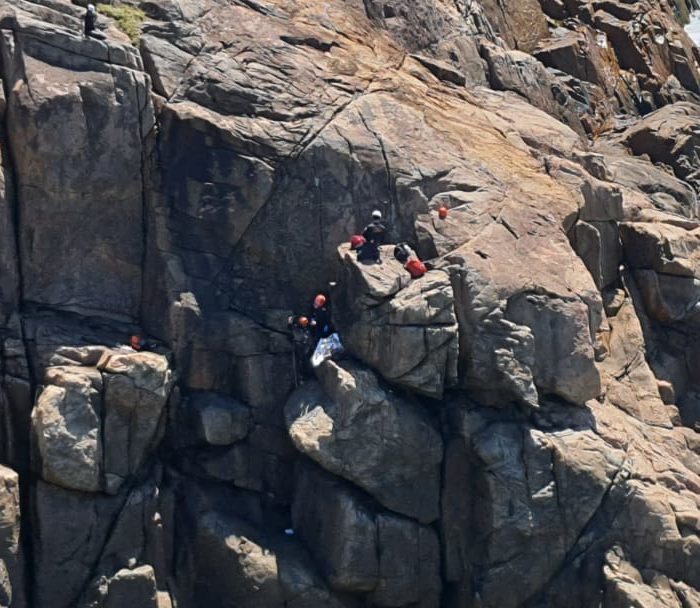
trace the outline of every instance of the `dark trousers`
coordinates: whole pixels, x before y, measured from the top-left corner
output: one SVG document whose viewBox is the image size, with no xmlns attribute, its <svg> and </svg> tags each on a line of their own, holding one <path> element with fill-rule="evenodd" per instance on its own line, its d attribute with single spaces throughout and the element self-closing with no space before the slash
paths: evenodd
<svg viewBox="0 0 700 608">
<path fill-rule="evenodd" d="M 378 261 L 380 258 L 380 252 L 378 247 L 375 243 L 371 242 L 367 242 L 359 249 L 357 257 L 358 261 Z"/>
</svg>

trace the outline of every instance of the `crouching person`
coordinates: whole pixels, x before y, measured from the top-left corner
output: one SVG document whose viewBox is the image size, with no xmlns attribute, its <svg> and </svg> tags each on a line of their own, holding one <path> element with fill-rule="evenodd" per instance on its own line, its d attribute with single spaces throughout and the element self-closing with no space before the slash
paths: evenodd
<svg viewBox="0 0 700 608">
<path fill-rule="evenodd" d="M 97 29 L 97 12 L 94 4 L 88 4 L 86 12 L 84 16 L 84 32 L 85 36 L 100 40 L 104 40 L 106 37 L 104 33 Z"/>
</svg>

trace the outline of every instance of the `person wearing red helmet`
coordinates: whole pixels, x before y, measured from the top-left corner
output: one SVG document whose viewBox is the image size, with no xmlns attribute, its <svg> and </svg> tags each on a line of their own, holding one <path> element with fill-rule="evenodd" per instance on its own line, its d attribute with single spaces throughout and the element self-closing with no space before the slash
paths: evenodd
<svg viewBox="0 0 700 608">
<path fill-rule="evenodd" d="M 352 236 L 350 242 L 351 247 L 349 248 L 353 251 L 358 251 L 366 244 L 366 239 L 361 235 L 357 234 Z"/>
<path fill-rule="evenodd" d="M 310 358 L 312 351 L 311 323 L 308 317 L 301 315 L 288 317 L 288 327 L 291 331 L 293 344 L 293 369 L 295 377 L 295 385 L 298 386 L 303 383 L 305 378 L 311 374 L 310 365 Z"/>
<path fill-rule="evenodd" d="M 328 337 L 335 331 L 332 324 L 331 318 L 330 307 L 327 295 L 320 293 L 314 297 L 313 306 L 313 310 L 310 316 L 310 323 L 314 337 L 316 342 L 322 338 Z"/>
</svg>

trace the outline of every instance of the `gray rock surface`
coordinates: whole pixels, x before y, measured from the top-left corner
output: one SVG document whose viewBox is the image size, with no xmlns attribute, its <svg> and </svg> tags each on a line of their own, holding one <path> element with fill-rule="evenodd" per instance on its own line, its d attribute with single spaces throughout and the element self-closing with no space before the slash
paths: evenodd
<svg viewBox="0 0 700 608">
<path fill-rule="evenodd" d="M 446 472 L 455 482 L 445 486 L 442 499 L 444 534 L 446 541 L 446 569 L 448 580 L 456 581 L 473 567 L 479 574 L 475 582 L 461 580 L 463 585 L 476 584 L 472 591 L 480 593 L 484 606 L 520 606 L 538 588 L 559 570 L 606 495 L 624 463 L 624 452 L 611 448 L 590 429 L 540 430 L 524 427 L 522 422 L 500 422 L 497 416 L 461 408 L 454 410 L 456 435 L 447 449 Z M 528 576 L 515 588 L 509 584 L 517 572 L 528 571 Z M 547 559 L 535 559 L 542 550 L 547 552 Z M 465 535 L 464 530 L 476 530 L 475 536 Z"/>
<path fill-rule="evenodd" d="M 412 280 L 409 273 L 394 259 L 389 247 L 385 252 L 382 264 L 365 264 L 356 260 L 355 254 L 343 247 L 339 251 L 345 270 L 342 292 L 333 297 L 337 300 L 338 318 L 344 346 L 354 355 L 375 369 L 388 381 L 432 397 L 440 397 L 445 389 L 456 382 L 458 350 L 457 327 L 454 309 L 454 298 L 448 275 L 444 272 L 432 271 L 417 280 Z"/>
<path fill-rule="evenodd" d="M 326 362 L 319 370 L 321 384 L 307 383 L 292 395 L 285 408 L 288 432 L 296 448 L 325 469 L 352 482 L 369 493 L 388 509 L 426 523 L 436 520 L 439 515 L 440 466 L 442 458 L 442 438 L 422 407 L 401 398 L 381 385 L 373 372 L 355 364 Z"/>
<path fill-rule="evenodd" d="M 344 483 L 314 468 L 302 468 L 297 484 L 293 512 L 294 528 L 307 545 L 333 590 L 346 592 L 365 593 L 372 606 L 396 606 L 417 604 L 423 606 L 438 606 L 441 586 L 439 574 L 440 561 L 437 535 L 432 529 L 374 508 L 358 493 Z"/>
<path fill-rule="evenodd" d="M 700 294 L 696 285 L 700 270 L 698 263 L 698 242 L 699 228 L 689 229 L 659 222 L 655 223 L 636 222 L 622 224 L 620 232 L 628 263 L 634 274 L 642 295 L 647 313 L 652 317 L 666 323 L 681 321 L 693 323 L 697 314 L 695 307 L 700 300 Z"/>
<path fill-rule="evenodd" d="M 134 608 L 161 608 L 158 602 L 155 575 L 152 567 L 147 565 L 131 569 L 124 568 L 115 573 L 113 577 L 101 581 L 99 587 L 99 599 L 94 600 L 87 605 L 93 608 L 117 608 L 125 606 L 130 606 Z"/>
<path fill-rule="evenodd" d="M 184 445 L 199 444 L 214 446 L 229 446 L 245 438 L 249 432 L 252 424 L 250 408 L 237 401 L 215 393 L 196 393 L 183 400 L 177 415 L 181 417 L 178 430 L 177 437 Z"/>
<path fill-rule="evenodd" d="M 127 45 L 80 39 L 62 27 L 52 27 L 13 2 L 5 5 L 0 15 L 2 52 L 7 100 L 7 138 L 11 148 L 17 200 L 22 210 L 17 217 L 24 299 L 60 309 L 136 318 L 140 307 L 143 247 L 143 145 L 154 124 L 148 77 L 143 73 L 137 51 Z"/>
<path fill-rule="evenodd" d="M 47 385 L 38 399 L 32 414 L 33 430 L 40 461 L 40 473 L 46 481 L 69 488 L 93 492 L 100 490 L 103 456 L 103 443 L 101 433 L 102 401 L 101 395 L 103 387 L 101 375 L 95 370 L 83 370 L 79 368 L 54 368 L 47 372 Z"/>
<path fill-rule="evenodd" d="M 0 458 L 19 473 L 6 472 L 0 559 L 0 604 L 41 608 L 225 606 L 447 608 L 690 606 L 698 603 L 699 576 L 700 332 L 696 326 L 698 53 L 680 27 L 693 3 L 607 0 L 324 0 L 133 0 L 98 8 L 103 41 L 82 36 L 83 1 L 6 0 L 0 13 Z M 325 288 L 350 358 L 319 369 L 296 393 L 288 315 L 308 313 L 314 295 Z M 374 208 L 382 210 L 388 229 L 382 265 L 359 265 L 343 243 L 362 230 Z M 413 282 L 390 253 L 397 241 L 407 241 L 433 269 Z M 135 18 L 141 37 L 137 46 L 127 39 L 115 8 Z M 123 347 L 137 333 L 154 352 L 136 353 Z"/>
<path fill-rule="evenodd" d="M 188 605 L 232 605 L 252 608 L 257 606 L 307 608 L 324 605 L 333 608 L 346 605 L 330 593 L 316 571 L 312 561 L 301 543 L 294 539 L 266 533 L 238 517 L 212 510 L 204 512 L 198 512 L 190 548 L 194 569 L 187 575 L 191 577 Z"/>
<path fill-rule="evenodd" d="M 126 479 L 137 473 L 159 440 L 158 432 L 162 427 L 164 409 L 174 381 L 166 357 L 152 353 L 135 353 L 129 349 L 123 352 L 105 350 L 96 366 L 50 366 L 46 372 L 46 384 L 39 397 L 32 413 L 33 435 L 36 447 L 37 469 L 45 481 L 70 489 L 92 492 L 103 490 L 115 493 Z"/>
</svg>

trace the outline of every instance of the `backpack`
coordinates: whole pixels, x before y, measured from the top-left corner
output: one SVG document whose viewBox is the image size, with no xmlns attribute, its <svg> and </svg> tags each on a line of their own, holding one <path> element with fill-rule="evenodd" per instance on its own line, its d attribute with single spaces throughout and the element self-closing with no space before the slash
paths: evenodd
<svg viewBox="0 0 700 608">
<path fill-rule="evenodd" d="M 409 246 L 405 243 L 401 243 L 396 245 L 394 249 L 394 256 L 396 260 L 403 264 L 407 262 L 413 253 Z"/>
<path fill-rule="evenodd" d="M 412 278 L 419 278 L 426 274 L 427 269 L 424 263 L 415 257 L 405 264 L 405 269 L 410 273 Z"/>
</svg>

